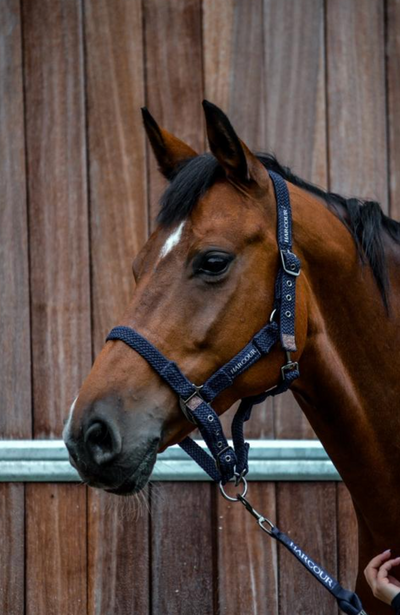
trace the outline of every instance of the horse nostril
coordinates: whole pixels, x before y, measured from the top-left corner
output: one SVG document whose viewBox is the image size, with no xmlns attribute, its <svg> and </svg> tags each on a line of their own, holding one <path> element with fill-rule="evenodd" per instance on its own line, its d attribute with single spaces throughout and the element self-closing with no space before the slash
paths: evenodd
<svg viewBox="0 0 400 615">
<path fill-rule="evenodd" d="M 96 464 L 100 465 L 110 461 L 118 455 L 122 447 L 122 440 L 118 429 L 112 424 L 103 420 L 95 420 L 87 429 L 84 437 L 84 441 L 87 448 L 91 454 Z"/>
</svg>

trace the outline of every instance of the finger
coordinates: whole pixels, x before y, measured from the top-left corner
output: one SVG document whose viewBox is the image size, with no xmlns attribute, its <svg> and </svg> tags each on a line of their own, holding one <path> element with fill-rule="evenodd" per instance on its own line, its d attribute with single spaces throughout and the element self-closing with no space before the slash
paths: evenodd
<svg viewBox="0 0 400 615">
<path fill-rule="evenodd" d="M 365 569 L 364 572 L 365 577 L 369 585 L 372 587 L 375 582 L 377 578 L 378 570 L 381 565 L 384 561 L 390 557 L 390 549 L 389 549 L 373 558 L 369 563 Z"/>
<path fill-rule="evenodd" d="M 364 575 L 368 583 L 371 587 L 372 588 L 376 580 L 378 572 L 377 569 L 373 568 L 369 565 L 365 568 L 364 573 Z"/>
<path fill-rule="evenodd" d="M 371 560 L 367 566 L 367 568 L 373 568 L 378 569 L 384 561 L 388 560 L 390 558 L 391 550 L 389 549 L 378 555 Z"/>
<path fill-rule="evenodd" d="M 389 560 L 381 565 L 378 572 L 378 576 L 382 574 L 385 570 L 386 571 L 386 575 L 387 577 L 387 572 L 398 565 L 399 565 L 400 561 L 400 558 L 394 558 L 396 559 Z"/>
<path fill-rule="evenodd" d="M 394 567 L 400 565 L 400 557 L 397 557 L 391 560 L 389 561 L 392 561 Z"/>
</svg>

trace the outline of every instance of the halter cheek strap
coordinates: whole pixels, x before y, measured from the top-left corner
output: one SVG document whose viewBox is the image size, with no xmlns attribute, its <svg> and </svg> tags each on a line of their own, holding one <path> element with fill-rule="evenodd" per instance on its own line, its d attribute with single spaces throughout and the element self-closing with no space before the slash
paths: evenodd
<svg viewBox="0 0 400 615">
<path fill-rule="evenodd" d="M 298 363 L 291 361 L 290 353 L 296 350 L 295 337 L 295 303 L 296 280 L 300 273 L 300 261 L 292 251 L 292 222 L 290 200 L 286 182 L 277 174 L 270 172 L 276 195 L 277 213 L 277 240 L 281 261 L 275 284 L 274 306 L 270 322 L 265 325 L 239 353 L 219 369 L 202 386 L 197 386 L 190 382 L 175 363 L 169 360 L 150 342 L 133 329 L 121 326 L 113 328 L 106 340 L 121 340 L 142 356 L 160 376 L 179 396 L 180 406 L 186 418 L 197 426 L 208 447 L 212 457 L 188 436 L 179 444 L 209 475 L 212 479 L 224 484 L 234 477 L 243 476 L 248 473 L 248 455 L 249 445 L 244 441 L 243 428 L 244 422 L 249 419 L 253 405 L 258 404 L 268 397 L 286 391 L 299 375 Z M 269 352 L 279 340 L 286 355 L 286 361 L 281 369 L 281 381 L 277 386 L 263 394 L 243 399 L 232 423 L 232 433 L 233 447 L 229 445 L 218 416 L 210 404 L 222 391 L 232 386 L 234 380 Z"/>
</svg>

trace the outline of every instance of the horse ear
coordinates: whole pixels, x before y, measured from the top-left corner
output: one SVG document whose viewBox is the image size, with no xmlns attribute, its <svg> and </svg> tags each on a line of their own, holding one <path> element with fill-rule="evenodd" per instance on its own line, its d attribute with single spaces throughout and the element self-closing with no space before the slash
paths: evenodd
<svg viewBox="0 0 400 615">
<path fill-rule="evenodd" d="M 211 151 L 225 170 L 227 176 L 234 181 L 238 181 L 242 184 L 254 181 L 261 186 L 266 186 L 269 182 L 268 174 L 263 165 L 244 143 L 239 139 L 228 118 L 221 109 L 212 103 L 205 100 L 202 102 L 206 119 L 207 133 Z"/>
<path fill-rule="evenodd" d="M 159 170 L 168 180 L 172 179 L 177 166 L 182 162 L 186 160 L 197 156 L 197 153 L 189 146 L 176 137 L 160 127 L 147 109 L 143 106 L 142 111 L 143 123 L 153 151 L 158 163 Z"/>
</svg>

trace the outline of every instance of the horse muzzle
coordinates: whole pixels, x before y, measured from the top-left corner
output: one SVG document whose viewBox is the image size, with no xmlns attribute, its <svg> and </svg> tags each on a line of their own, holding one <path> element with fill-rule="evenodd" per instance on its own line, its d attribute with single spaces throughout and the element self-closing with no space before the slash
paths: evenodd
<svg viewBox="0 0 400 615">
<path fill-rule="evenodd" d="M 91 418 L 86 424 L 82 424 L 77 434 L 72 428 L 69 421 L 65 427 L 63 437 L 70 456 L 70 462 L 78 472 L 83 482 L 93 487 L 100 488 L 117 495 L 131 495 L 141 490 L 148 481 L 155 463 L 160 440 L 160 434 L 133 433 L 126 425 L 121 425 L 114 417 L 102 414 L 91 413 Z"/>
</svg>

